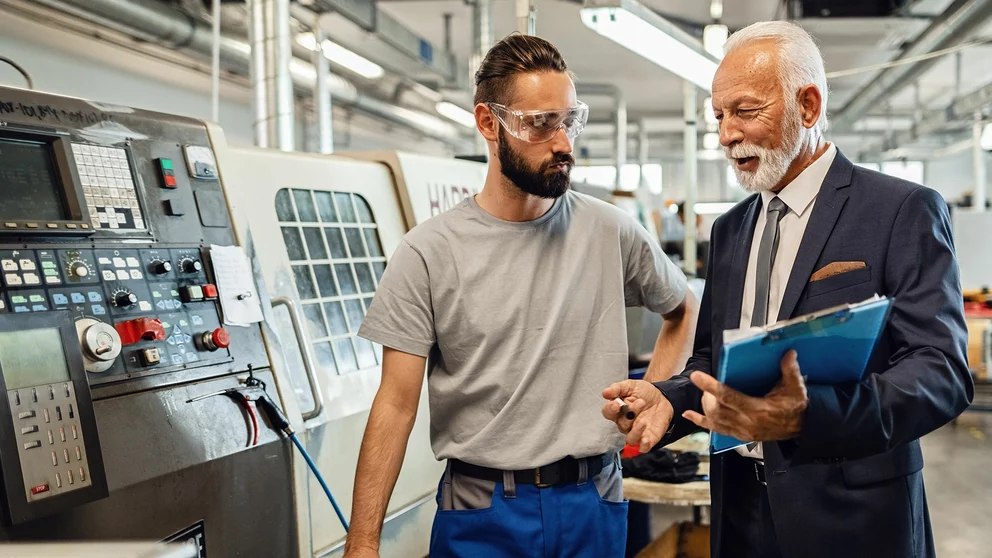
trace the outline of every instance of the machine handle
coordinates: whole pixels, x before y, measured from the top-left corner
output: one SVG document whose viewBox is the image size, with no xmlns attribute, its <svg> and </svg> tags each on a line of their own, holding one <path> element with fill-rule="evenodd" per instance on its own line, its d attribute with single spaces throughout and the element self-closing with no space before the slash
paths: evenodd
<svg viewBox="0 0 992 558">
<path fill-rule="evenodd" d="M 304 420 L 309 420 L 319 415 L 322 411 L 323 406 L 321 393 L 316 376 L 316 366 L 303 330 L 299 311 L 295 301 L 288 297 L 273 297 L 271 303 L 273 307 L 282 305 L 287 307 L 297 342 L 301 352 L 308 381 L 314 400 L 314 410 L 302 414 Z"/>
</svg>

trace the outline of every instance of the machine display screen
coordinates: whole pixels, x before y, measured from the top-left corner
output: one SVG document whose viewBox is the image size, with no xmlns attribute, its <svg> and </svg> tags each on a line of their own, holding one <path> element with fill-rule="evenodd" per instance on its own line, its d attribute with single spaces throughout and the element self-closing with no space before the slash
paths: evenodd
<svg viewBox="0 0 992 558">
<path fill-rule="evenodd" d="M 0 220 L 15 221 L 56 221 L 69 219 L 62 196 L 62 189 L 56 169 L 51 143 L 0 138 Z"/>
<path fill-rule="evenodd" d="M 45 328 L 18 331 L 0 332 L 0 366 L 7 389 L 12 390 L 41 385 L 69 381 L 70 375 L 65 359 L 60 330 L 56 328 Z"/>
</svg>

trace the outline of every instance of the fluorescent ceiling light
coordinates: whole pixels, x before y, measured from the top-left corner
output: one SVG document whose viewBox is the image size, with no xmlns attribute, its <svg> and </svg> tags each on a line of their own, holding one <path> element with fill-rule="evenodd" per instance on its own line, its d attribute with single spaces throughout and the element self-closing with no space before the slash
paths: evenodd
<svg viewBox="0 0 992 558">
<path fill-rule="evenodd" d="M 436 111 L 441 115 L 459 124 L 468 128 L 475 128 L 476 124 L 474 114 L 452 103 L 445 101 L 440 101 L 435 106 Z"/>
<path fill-rule="evenodd" d="M 712 132 L 704 134 L 703 139 L 703 148 L 706 150 L 715 150 L 719 149 L 720 145 L 720 137 L 718 133 Z"/>
<path fill-rule="evenodd" d="M 725 213 L 734 207 L 737 204 L 734 202 L 702 202 L 694 204 L 695 213 L 698 215 L 719 215 Z"/>
<path fill-rule="evenodd" d="M 610 39 L 683 79 L 687 80 L 707 91 L 711 91 L 712 81 L 718 64 L 717 58 L 707 52 L 698 41 L 668 21 L 634 0 L 587 0 L 580 13 L 583 23 L 597 33 Z"/>
<path fill-rule="evenodd" d="M 368 79 L 377 79 L 383 77 L 385 73 L 383 68 L 377 64 L 329 40 L 324 40 L 321 44 L 324 56 L 332 62 Z M 312 51 L 316 49 L 316 43 L 313 34 L 307 33 L 302 33 L 296 36 L 297 43 Z"/>
<path fill-rule="evenodd" d="M 728 39 L 729 31 L 727 25 L 718 24 L 706 25 L 703 34 L 703 44 L 706 51 L 718 59 L 723 59 L 723 49 Z"/>
</svg>

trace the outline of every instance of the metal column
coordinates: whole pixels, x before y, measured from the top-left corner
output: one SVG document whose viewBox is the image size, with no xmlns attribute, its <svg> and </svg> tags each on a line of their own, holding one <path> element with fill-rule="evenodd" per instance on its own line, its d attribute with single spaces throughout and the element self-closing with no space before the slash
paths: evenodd
<svg viewBox="0 0 992 558">
<path fill-rule="evenodd" d="M 320 22 L 320 16 L 315 14 L 312 28 L 316 47 L 312 55 L 313 64 L 315 68 L 316 76 L 314 92 L 314 103 L 318 134 L 318 152 L 328 154 L 333 152 L 333 131 L 331 97 L 327 81 L 329 77 L 329 61 L 324 55 L 322 45 L 325 39 L 325 35 Z"/>
<path fill-rule="evenodd" d="M 980 144 L 981 137 L 983 129 L 983 125 L 980 112 L 975 114 L 975 121 L 973 125 L 973 162 L 974 168 L 975 190 L 973 198 L 973 209 L 977 212 L 982 212 L 986 211 L 987 190 L 987 179 L 986 154 Z"/>
<path fill-rule="evenodd" d="M 295 115 L 292 79 L 289 66 L 292 55 L 289 22 L 289 0 L 263 0 L 264 7 L 265 81 L 268 110 L 267 117 L 270 143 L 282 151 L 292 151 L 295 147 Z"/>
<path fill-rule="evenodd" d="M 265 21 L 263 0 L 248 0 L 249 20 L 250 68 L 250 77 L 253 100 L 252 104 L 254 115 L 253 129 L 255 145 L 263 148 L 269 146 L 268 123 L 268 93 L 266 83 L 266 58 L 264 42 L 265 32 Z"/>
<path fill-rule="evenodd" d="M 697 112 L 696 89 L 695 84 L 685 80 L 683 84 L 684 100 L 684 118 L 685 122 L 684 137 L 685 192 L 684 213 L 685 232 L 683 249 L 684 271 L 691 276 L 695 276 L 697 272 L 697 249 L 695 204 L 697 196 L 698 180 L 697 149 L 697 129 L 696 118 Z"/>
<path fill-rule="evenodd" d="M 616 134 L 615 143 L 616 174 L 615 183 L 615 189 L 621 190 L 621 182 L 622 170 L 626 164 L 627 158 L 627 108 L 625 98 L 622 91 L 617 88 L 616 95 L 616 121 L 615 130 Z"/>
<path fill-rule="evenodd" d="M 470 60 L 470 77 L 469 82 L 474 93 L 475 87 L 475 76 L 482 62 L 492 45 L 493 41 L 492 10 L 492 0 L 471 0 L 472 12 L 472 56 Z M 477 154 L 484 154 L 488 157 L 488 146 L 486 140 L 481 135 L 476 134 L 476 148 Z"/>
<path fill-rule="evenodd" d="M 530 0 L 516 0 L 515 5 L 516 30 L 522 34 L 530 35 L 532 36 L 536 34 L 536 12 L 537 8 L 532 4 Z"/>
<path fill-rule="evenodd" d="M 212 36 L 213 40 L 212 49 L 212 63 L 211 76 L 212 80 L 211 97 L 211 120 L 214 122 L 219 122 L 220 88 L 220 50 L 221 28 L 221 0 L 213 0 L 212 5 Z"/>
</svg>

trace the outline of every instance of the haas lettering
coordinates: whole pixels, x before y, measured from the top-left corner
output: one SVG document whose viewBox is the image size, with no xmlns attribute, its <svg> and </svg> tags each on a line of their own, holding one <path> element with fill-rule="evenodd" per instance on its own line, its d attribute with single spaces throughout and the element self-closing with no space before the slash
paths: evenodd
<svg viewBox="0 0 992 558">
<path fill-rule="evenodd" d="M 430 207 L 431 217 L 439 214 L 452 208 L 468 197 L 478 193 L 476 190 L 467 188 L 463 186 L 432 183 L 427 184 Z"/>
</svg>

